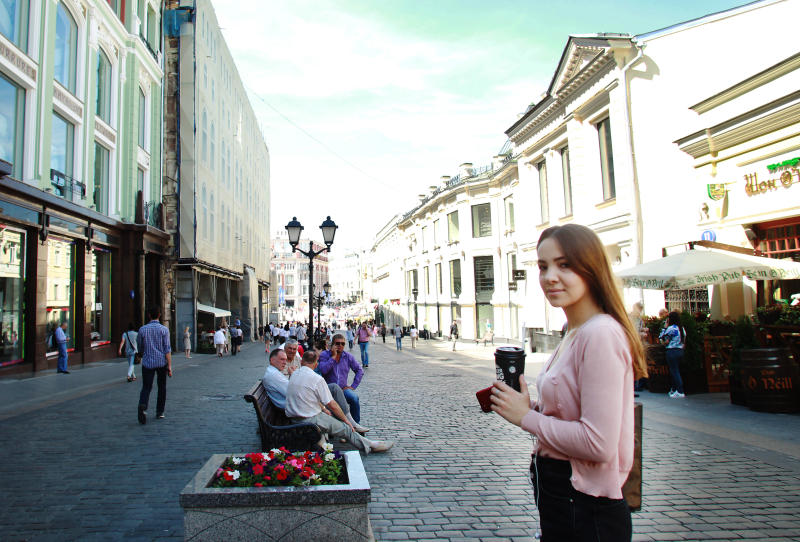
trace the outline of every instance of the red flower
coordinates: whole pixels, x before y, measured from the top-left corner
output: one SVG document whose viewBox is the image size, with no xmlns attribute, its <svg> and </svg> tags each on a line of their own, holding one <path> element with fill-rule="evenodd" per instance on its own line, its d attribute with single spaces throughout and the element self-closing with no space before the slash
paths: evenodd
<svg viewBox="0 0 800 542">
<path fill-rule="evenodd" d="M 288 475 L 285 471 L 281 470 L 282 471 L 276 471 L 276 478 L 280 481 L 281 481 L 285 480 L 288 476 Z"/>
<path fill-rule="evenodd" d="M 228 481 L 234 480 L 232 474 L 228 471 L 224 471 L 223 474 L 224 479 Z"/>
<path fill-rule="evenodd" d="M 262 465 L 258 464 L 254 464 L 252 467 L 252 471 L 254 475 L 259 475 L 263 474 L 263 469 Z"/>
<path fill-rule="evenodd" d="M 269 476 L 265 476 L 265 480 L 270 481 L 271 481 L 271 477 Z"/>
<path fill-rule="evenodd" d="M 254 484 L 254 487 L 263 487 L 263 484 L 257 482 L 257 483 Z"/>
</svg>

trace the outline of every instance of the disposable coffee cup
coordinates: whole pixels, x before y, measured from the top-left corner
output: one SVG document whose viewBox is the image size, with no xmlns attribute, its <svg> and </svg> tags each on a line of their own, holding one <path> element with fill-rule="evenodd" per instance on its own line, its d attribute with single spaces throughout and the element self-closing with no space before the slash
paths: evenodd
<svg viewBox="0 0 800 542">
<path fill-rule="evenodd" d="M 495 354 L 496 374 L 497 380 L 505 383 L 517 391 L 521 391 L 519 380 L 520 375 L 524 374 L 525 356 L 524 348 L 505 346 L 496 348 Z"/>
</svg>

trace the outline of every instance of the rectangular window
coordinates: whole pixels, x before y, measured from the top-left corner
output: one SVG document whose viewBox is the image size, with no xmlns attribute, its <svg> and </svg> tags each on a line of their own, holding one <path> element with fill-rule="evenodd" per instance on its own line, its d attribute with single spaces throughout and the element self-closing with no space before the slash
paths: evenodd
<svg viewBox="0 0 800 542">
<path fill-rule="evenodd" d="M 439 245 L 439 235 L 440 221 L 441 220 L 437 219 L 433 221 L 433 229 L 432 233 L 433 237 L 433 248 L 437 248 Z"/>
<path fill-rule="evenodd" d="M 548 194 L 547 179 L 546 164 L 544 160 L 537 164 L 538 175 L 539 179 L 540 204 L 541 220 L 541 224 L 549 223 L 549 209 Z"/>
<path fill-rule="evenodd" d="M 24 52 L 27 52 L 27 41 L 29 4 L 31 0 L 2 0 L 0 3 L 0 32 L 15 45 Z"/>
<path fill-rule="evenodd" d="M 53 118 L 51 145 L 51 169 L 63 175 L 57 176 L 51 175 L 54 192 L 58 196 L 71 198 L 73 185 L 71 178 L 73 174 L 74 140 L 74 126 L 55 112 Z"/>
<path fill-rule="evenodd" d="M 514 207 L 513 196 L 509 196 L 504 199 L 505 215 L 505 220 L 506 230 L 511 231 L 515 231 Z"/>
<path fill-rule="evenodd" d="M 423 270 L 424 275 L 424 279 L 425 291 L 426 295 L 430 294 L 430 282 L 429 267 L 425 266 Z"/>
<path fill-rule="evenodd" d="M 600 151 L 600 156 L 603 191 L 603 197 L 604 201 L 615 198 L 615 185 L 613 155 L 612 144 L 610 130 L 610 120 L 607 118 L 597 124 L 598 135 Z"/>
<path fill-rule="evenodd" d="M 75 247 L 72 241 L 56 238 L 51 235 L 47 239 L 48 253 L 46 287 L 47 298 L 46 302 L 47 326 L 48 335 L 64 322 L 67 322 L 67 348 L 74 348 L 74 322 L 72 318 L 74 302 L 75 267 Z M 57 351 L 57 346 L 53 340 L 52 347 L 48 344 L 48 351 Z"/>
<path fill-rule="evenodd" d="M 427 226 L 423 226 L 421 232 L 421 236 L 422 250 L 425 251 L 429 248 L 430 248 L 427 244 L 427 236 L 428 228 Z"/>
<path fill-rule="evenodd" d="M 4 129 L 0 131 L 0 158 L 12 164 L 12 176 L 18 179 L 22 179 L 24 129 L 25 93 L 22 88 L 13 83 L 0 72 L 0 121 L 4 125 Z"/>
<path fill-rule="evenodd" d="M 451 243 L 457 242 L 459 239 L 459 225 L 458 210 L 452 212 L 447 215 L 448 233 L 448 241 Z"/>
<path fill-rule="evenodd" d="M 441 263 L 437 263 L 435 266 L 437 290 L 438 294 L 443 294 L 442 274 L 442 270 Z"/>
<path fill-rule="evenodd" d="M 138 137 L 138 146 L 146 150 L 146 102 L 145 94 L 139 88 L 139 113 L 138 118 L 139 122 L 138 129 L 139 130 Z"/>
<path fill-rule="evenodd" d="M 153 50 L 157 50 L 158 30 L 156 22 L 156 15 L 152 8 L 148 6 L 147 11 L 147 31 L 148 43 Z"/>
<path fill-rule="evenodd" d="M 0 322 L 3 328 L 3 346 L 0 350 L 0 367 L 8 366 L 23 362 L 22 343 L 22 329 L 24 312 L 24 289 L 25 233 L 4 228 L 0 233 L 0 267 L 3 271 L 0 275 L 0 291 L 2 295 L 0 302 Z"/>
<path fill-rule="evenodd" d="M 492 232 L 491 225 L 491 212 L 489 203 L 472 205 L 472 236 L 475 238 L 490 236 Z"/>
<path fill-rule="evenodd" d="M 108 190 L 109 184 L 109 150 L 96 142 L 95 148 L 94 177 L 93 202 L 97 211 L 107 215 Z"/>
<path fill-rule="evenodd" d="M 475 294 L 491 294 L 494 292 L 493 257 L 491 256 L 474 257 Z"/>
<path fill-rule="evenodd" d="M 101 48 L 98 48 L 97 59 L 96 87 L 97 91 L 96 98 L 96 107 L 95 111 L 96 115 L 108 124 L 111 124 L 111 104 L 112 86 L 111 79 L 112 71 L 111 62 Z"/>
<path fill-rule="evenodd" d="M 450 281 L 451 297 L 458 297 L 461 293 L 462 289 L 461 276 L 461 271 L 460 260 L 456 259 L 449 262 L 450 277 Z"/>
<path fill-rule="evenodd" d="M 563 186 L 564 204 L 564 216 L 570 216 L 573 214 L 572 205 L 572 197 L 571 178 L 569 154 L 569 147 L 564 147 L 560 153 L 561 157 Z"/>
<path fill-rule="evenodd" d="M 88 285 L 90 297 L 93 301 L 90 320 L 90 338 L 92 347 L 110 343 L 111 337 L 111 253 L 95 250 L 91 254 L 92 267 L 90 280 Z"/>
</svg>

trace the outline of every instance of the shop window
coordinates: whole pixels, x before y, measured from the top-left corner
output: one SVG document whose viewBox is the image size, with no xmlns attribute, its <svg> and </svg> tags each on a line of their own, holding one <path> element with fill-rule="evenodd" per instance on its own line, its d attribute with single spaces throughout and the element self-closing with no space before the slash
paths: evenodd
<svg viewBox="0 0 800 542">
<path fill-rule="evenodd" d="M 6 228 L 0 231 L 0 289 L 0 367 L 16 364 L 22 362 L 22 330 L 24 315 L 24 265 L 25 233 L 17 232 Z"/>
<path fill-rule="evenodd" d="M 107 344 L 111 341 L 111 253 L 95 249 L 91 254 L 91 278 L 87 286 L 89 290 L 89 297 L 93 302 L 90 320 L 90 338 L 92 347 Z"/>
<path fill-rule="evenodd" d="M 112 86 L 111 75 L 112 77 L 112 68 L 110 60 L 101 48 L 98 48 L 96 82 L 97 87 L 95 112 L 98 117 L 108 124 L 111 125 L 111 108 Z"/>
<path fill-rule="evenodd" d="M 485 237 L 490 236 L 492 232 L 491 223 L 491 212 L 489 203 L 472 205 L 472 234 L 473 238 Z"/>
<path fill-rule="evenodd" d="M 54 78 L 73 94 L 76 94 L 76 82 L 78 29 L 77 24 L 62 2 L 58 2 L 56 19 L 56 30 L 54 64 Z"/>
<path fill-rule="evenodd" d="M 451 297 L 458 297 L 461 293 L 462 289 L 460 260 L 456 259 L 449 262 Z"/>
<path fill-rule="evenodd" d="M 547 170 L 545 161 L 541 161 L 537 165 L 539 185 L 540 205 L 540 212 L 541 224 L 549 223 L 549 201 L 547 179 Z"/>
<path fill-rule="evenodd" d="M 22 51 L 27 52 L 28 25 L 28 17 L 30 0 L 2 0 L 0 3 L 0 32 Z"/>
<path fill-rule="evenodd" d="M 615 198 L 615 182 L 612 144 L 610 130 L 610 120 L 607 118 L 598 123 L 597 126 L 600 154 L 600 160 L 602 180 L 603 196 L 604 201 Z"/>
<path fill-rule="evenodd" d="M 0 158 L 13 164 L 12 177 L 22 178 L 24 121 L 25 103 L 25 93 L 22 88 L 12 82 L 0 73 L 0 127 Z"/>
<path fill-rule="evenodd" d="M 97 211 L 107 215 L 108 188 L 109 184 L 109 169 L 110 151 L 98 143 L 95 143 L 94 179 L 93 202 Z"/>
<path fill-rule="evenodd" d="M 452 212 L 447 215 L 448 239 L 450 243 L 459 242 L 459 223 L 458 210 Z"/>
<path fill-rule="evenodd" d="M 476 303 L 476 329 L 477 331 L 476 338 L 481 338 L 485 336 L 487 331 L 493 331 L 494 323 L 494 309 L 492 305 L 488 303 Z"/>
<path fill-rule="evenodd" d="M 48 259 L 46 285 L 46 310 L 47 330 L 48 336 L 53 333 L 56 327 L 60 326 L 63 322 L 67 322 L 67 348 L 74 348 L 75 343 L 74 300 L 74 284 L 76 283 L 75 246 L 72 241 L 50 236 L 47 241 Z M 53 343 L 48 343 L 48 352 L 57 352 L 57 346 Z"/>
<path fill-rule="evenodd" d="M 675 311 L 679 312 L 686 311 L 693 314 L 697 313 L 708 314 L 710 310 L 708 292 L 707 286 L 698 288 L 680 289 L 671 289 L 665 290 L 665 301 L 666 309 L 671 312 Z"/>
</svg>

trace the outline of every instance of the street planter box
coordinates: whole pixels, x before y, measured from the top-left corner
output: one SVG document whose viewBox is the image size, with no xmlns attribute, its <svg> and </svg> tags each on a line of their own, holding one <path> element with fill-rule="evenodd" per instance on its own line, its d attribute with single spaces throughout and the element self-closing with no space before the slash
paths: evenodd
<svg viewBox="0 0 800 542">
<path fill-rule="evenodd" d="M 180 493 L 180 503 L 184 512 L 184 540 L 198 541 L 261 540 L 280 540 L 284 542 L 331 541 L 373 541 L 373 537 L 367 510 L 371 492 L 359 451 L 344 452 L 348 484 L 293 487 L 214 488 L 208 487 L 218 469 L 231 454 L 214 454 Z"/>
</svg>

